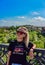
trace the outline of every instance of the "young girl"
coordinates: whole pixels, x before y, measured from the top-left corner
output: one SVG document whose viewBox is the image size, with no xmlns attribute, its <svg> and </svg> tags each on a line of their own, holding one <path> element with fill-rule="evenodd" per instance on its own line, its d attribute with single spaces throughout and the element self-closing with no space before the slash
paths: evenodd
<svg viewBox="0 0 45 65">
<path fill-rule="evenodd" d="M 30 65 L 28 64 L 27 64 L 26 57 L 26 53 L 28 50 L 28 53 L 31 59 L 33 59 L 33 49 L 35 48 L 35 44 L 34 46 L 30 41 L 29 43 L 29 36 L 28 29 L 25 27 L 19 27 L 16 32 L 17 39 L 13 41 L 11 41 L 9 46 L 8 49 L 8 56 L 7 65 Z"/>
</svg>

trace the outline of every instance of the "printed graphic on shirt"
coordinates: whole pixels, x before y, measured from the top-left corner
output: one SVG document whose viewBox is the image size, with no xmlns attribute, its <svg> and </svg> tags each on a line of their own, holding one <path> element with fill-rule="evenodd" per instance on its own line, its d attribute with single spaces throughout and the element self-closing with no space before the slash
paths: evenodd
<svg viewBox="0 0 45 65">
<path fill-rule="evenodd" d="M 24 50 L 23 46 L 16 46 L 14 49 L 13 55 L 14 54 L 19 54 L 23 55 L 24 54 Z"/>
<path fill-rule="evenodd" d="M 18 47 L 13 50 L 16 52 L 23 52 L 23 48 L 18 48 Z"/>
</svg>

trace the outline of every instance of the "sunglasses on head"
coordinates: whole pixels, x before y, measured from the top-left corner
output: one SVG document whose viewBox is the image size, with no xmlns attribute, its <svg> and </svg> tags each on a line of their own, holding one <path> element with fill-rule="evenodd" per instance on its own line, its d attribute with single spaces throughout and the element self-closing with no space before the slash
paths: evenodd
<svg viewBox="0 0 45 65">
<path fill-rule="evenodd" d="M 17 31 L 17 35 L 18 33 L 21 34 L 27 34 L 21 31 Z"/>
</svg>

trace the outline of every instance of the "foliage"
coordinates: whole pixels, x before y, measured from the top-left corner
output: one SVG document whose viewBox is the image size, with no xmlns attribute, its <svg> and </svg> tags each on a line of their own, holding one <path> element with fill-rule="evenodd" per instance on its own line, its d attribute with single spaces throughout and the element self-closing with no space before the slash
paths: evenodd
<svg viewBox="0 0 45 65">
<path fill-rule="evenodd" d="M 12 40 L 16 39 L 16 30 L 18 27 L 17 25 L 16 27 L 12 26 L 13 27 L 5 28 L 0 28 L 0 44 L 3 43 L 8 43 L 8 40 Z M 34 43 L 35 45 L 36 43 L 36 47 L 39 48 L 44 48 L 45 38 L 40 32 L 40 29 L 39 31 L 35 30 L 29 30 L 29 35 L 30 41 Z"/>
</svg>

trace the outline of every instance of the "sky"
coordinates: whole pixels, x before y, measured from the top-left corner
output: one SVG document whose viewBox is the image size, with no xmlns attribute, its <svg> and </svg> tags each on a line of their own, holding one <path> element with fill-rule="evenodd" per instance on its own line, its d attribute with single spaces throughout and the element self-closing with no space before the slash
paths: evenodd
<svg viewBox="0 0 45 65">
<path fill-rule="evenodd" d="M 11 26 L 24 25 L 28 25 L 41 26 L 45 27 L 45 0 L 0 0 L 0 26 Z"/>
</svg>

